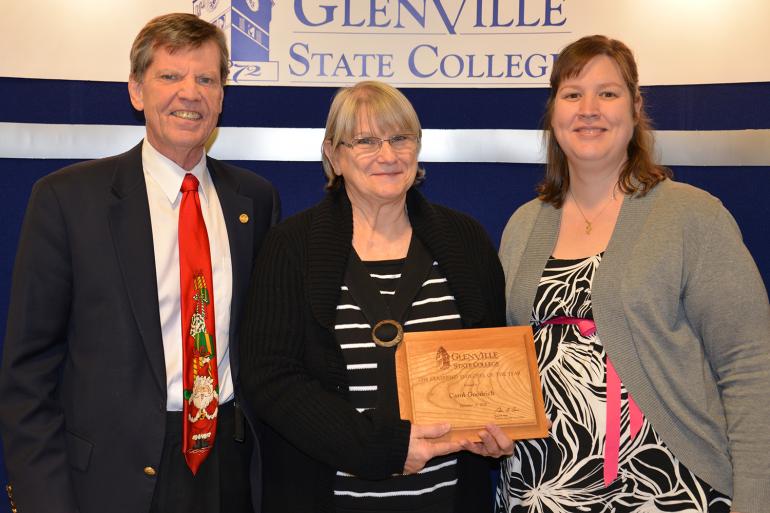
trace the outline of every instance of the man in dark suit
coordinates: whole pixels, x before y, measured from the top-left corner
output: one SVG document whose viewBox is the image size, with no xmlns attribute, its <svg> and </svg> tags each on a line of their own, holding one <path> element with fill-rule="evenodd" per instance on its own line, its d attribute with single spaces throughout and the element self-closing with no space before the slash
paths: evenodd
<svg viewBox="0 0 770 513">
<path fill-rule="evenodd" d="M 130 97 L 135 109 L 145 112 L 146 136 L 142 143 L 122 155 L 76 164 L 43 178 L 34 186 L 22 229 L 14 273 L 0 381 L 0 417 L 12 507 L 22 512 L 91 513 L 200 511 L 229 513 L 258 511 L 260 492 L 258 446 L 238 406 L 237 325 L 254 258 L 267 229 L 278 220 L 279 202 L 272 185 L 255 174 L 206 157 L 204 144 L 218 123 L 229 59 L 223 32 L 190 14 L 171 14 L 152 19 L 137 36 L 131 51 Z M 216 419 L 215 437 L 199 468 L 193 471 L 182 451 L 183 403 L 193 401 L 184 382 L 185 357 L 182 348 L 185 326 L 180 310 L 180 203 L 190 174 L 198 184 L 199 210 L 208 235 L 214 315 L 216 320 L 214 388 L 218 395 L 218 409 L 207 402 L 207 415 Z"/>
</svg>

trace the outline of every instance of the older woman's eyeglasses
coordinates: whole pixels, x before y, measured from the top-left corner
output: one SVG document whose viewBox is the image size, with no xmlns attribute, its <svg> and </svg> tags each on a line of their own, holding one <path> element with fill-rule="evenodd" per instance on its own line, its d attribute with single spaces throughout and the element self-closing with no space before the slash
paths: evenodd
<svg viewBox="0 0 770 513">
<path fill-rule="evenodd" d="M 384 142 L 388 143 L 393 151 L 398 152 L 414 151 L 419 143 L 419 139 L 416 135 L 410 134 L 398 134 L 386 139 L 370 136 L 351 139 L 351 142 L 340 141 L 341 144 L 351 149 L 355 152 L 364 155 L 377 153 L 381 149 Z"/>
</svg>

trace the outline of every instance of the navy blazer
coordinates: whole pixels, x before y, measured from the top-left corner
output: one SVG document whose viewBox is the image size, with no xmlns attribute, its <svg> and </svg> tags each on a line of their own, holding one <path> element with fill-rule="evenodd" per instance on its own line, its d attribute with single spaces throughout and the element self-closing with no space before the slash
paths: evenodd
<svg viewBox="0 0 770 513">
<path fill-rule="evenodd" d="M 14 272 L 0 383 L 0 419 L 7 468 L 17 508 L 28 512 L 135 513 L 149 510 L 156 480 L 144 469 L 159 466 L 165 433 L 167 391 L 150 215 L 139 144 L 122 155 L 71 165 L 38 181 L 33 189 L 22 228 Z M 268 228 L 277 221 L 280 209 L 277 195 L 271 184 L 254 173 L 208 158 L 206 162 L 220 201 L 229 238 L 233 287 L 230 325 L 231 363 L 236 392 L 239 374 L 237 329 L 254 259 Z M 261 489 L 258 464 L 251 478 L 257 506 Z"/>
</svg>

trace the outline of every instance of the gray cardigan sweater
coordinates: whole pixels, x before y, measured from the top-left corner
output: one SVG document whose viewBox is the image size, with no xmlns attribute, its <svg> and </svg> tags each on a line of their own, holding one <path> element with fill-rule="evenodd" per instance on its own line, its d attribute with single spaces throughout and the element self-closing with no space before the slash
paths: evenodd
<svg viewBox="0 0 770 513">
<path fill-rule="evenodd" d="M 733 497 L 733 510 L 745 513 L 767 512 L 770 501 L 770 408 L 767 395 L 770 390 L 770 306 L 763 281 L 732 217 L 715 197 L 693 186 L 666 180 L 642 198 L 627 196 L 592 286 L 592 306 L 598 334 L 623 382 L 666 445 L 685 466 L 716 489 Z M 561 211 L 536 199 L 520 207 L 509 220 L 502 237 L 500 256 L 505 271 L 508 324 L 529 324 L 536 291 L 544 267 L 557 241 Z"/>
</svg>

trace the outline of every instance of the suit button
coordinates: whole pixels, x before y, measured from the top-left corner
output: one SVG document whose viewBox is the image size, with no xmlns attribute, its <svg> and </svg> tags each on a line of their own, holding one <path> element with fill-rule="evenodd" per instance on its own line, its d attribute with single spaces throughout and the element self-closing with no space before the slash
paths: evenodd
<svg viewBox="0 0 770 513">
<path fill-rule="evenodd" d="M 11 494 L 12 496 L 13 489 L 12 485 L 10 483 L 6 485 L 6 490 L 10 497 Z"/>
<path fill-rule="evenodd" d="M 152 467 L 148 466 L 144 468 L 143 471 L 147 476 L 155 476 L 156 474 L 156 470 Z"/>
</svg>

